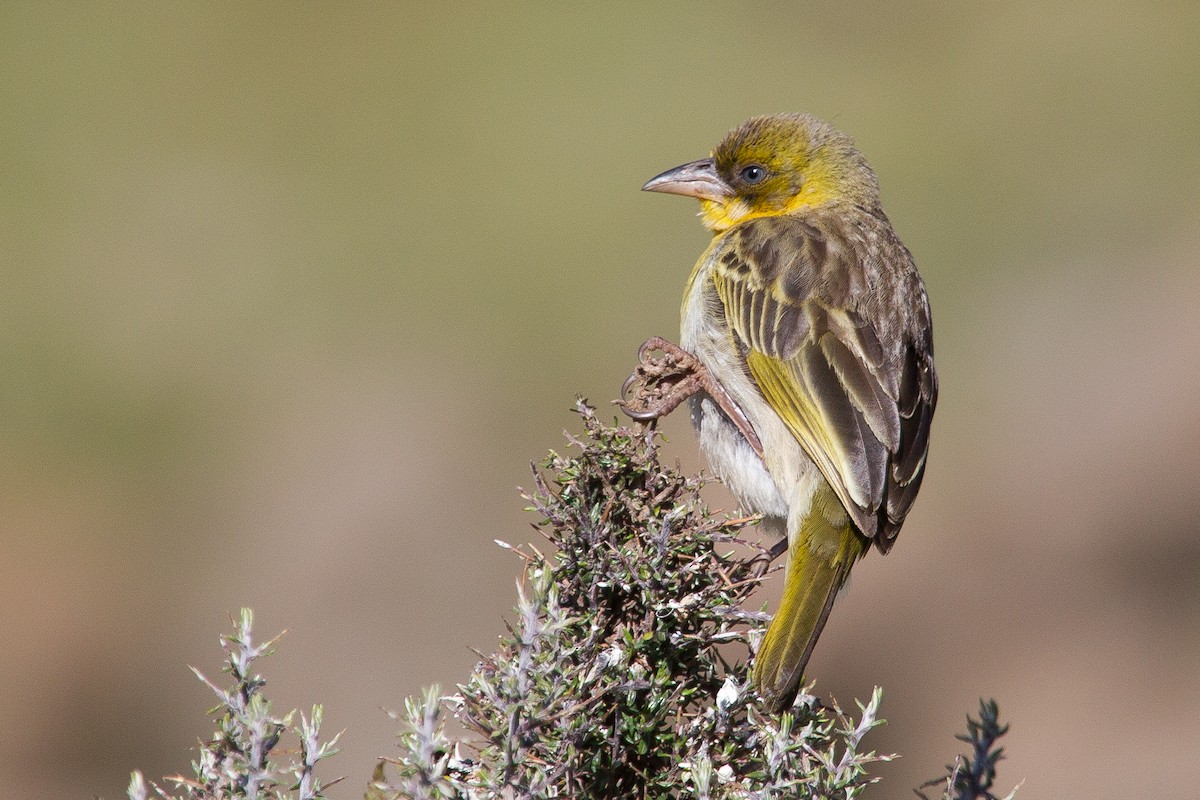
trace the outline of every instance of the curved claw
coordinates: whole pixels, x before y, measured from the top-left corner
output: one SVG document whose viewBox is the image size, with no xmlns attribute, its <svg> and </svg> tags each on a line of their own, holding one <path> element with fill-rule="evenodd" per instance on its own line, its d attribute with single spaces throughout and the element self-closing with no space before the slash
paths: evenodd
<svg viewBox="0 0 1200 800">
<path fill-rule="evenodd" d="M 625 405 L 629 402 L 628 399 L 629 390 L 635 383 L 639 381 L 641 377 L 638 371 L 636 370 L 628 376 L 621 386 L 620 395 L 620 404 Z"/>
<path fill-rule="evenodd" d="M 661 416 L 658 412 L 652 409 L 638 410 L 633 409 L 626 405 L 622 405 L 622 409 L 627 416 L 636 421 L 646 423 L 655 421 Z"/>
<path fill-rule="evenodd" d="M 659 414 L 648 406 L 642 396 L 642 391 L 645 387 L 642 364 L 640 365 L 629 375 L 622 385 L 620 393 L 620 399 L 615 402 L 628 417 L 639 422 L 648 422 L 657 418 Z M 639 386 L 638 391 L 634 393 L 634 398 L 630 400 L 630 390 L 635 386 Z"/>
<path fill-rule="evenodd" d="M 650 406 L 640 395 L 640 391 L 636 394 L 634 399 L 630 400 L 628 396 L 630 388 L 640 382 L 644 377 L 636 370 L 626 380 L 622 386 L 621 393 L 621 399 L 615 402 L 627 416 L 636 421 L 645 423 L 656 420 L 663 413 L 657 409 Z"/>
</svg>

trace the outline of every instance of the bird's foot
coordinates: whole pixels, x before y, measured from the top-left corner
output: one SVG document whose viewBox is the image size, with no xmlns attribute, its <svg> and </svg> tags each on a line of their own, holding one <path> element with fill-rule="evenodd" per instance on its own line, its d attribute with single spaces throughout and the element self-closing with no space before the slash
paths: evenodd
<svg viewBox="0 0 1200 800">
<path fill-rule="evenodd" d="M 699 360 L 676 345 L 659 337 L 651 337 L 638 349 L 639 364 L 622 386 L 621 399 L 616 402 L 628 416 L 639 422 L 650 423 L 674 410 L 683 402 L 699 392 L 706 392 L 736 426 L 761 459 L 763 452 L 761 442 L 742 410 Z"/>
<path fill-rule="evenodd" d="M 668 414 L 693 395 L 702 390 L 700 374 L 708 372 L 696 358 L 672 343 L 658 337 L 652 337 L 642 344 L 638 352 L 639 364 L 621 387 L 621 400 L 616 402 L 628 416 L 637 421 L 650 422 Z"/>
</svg>

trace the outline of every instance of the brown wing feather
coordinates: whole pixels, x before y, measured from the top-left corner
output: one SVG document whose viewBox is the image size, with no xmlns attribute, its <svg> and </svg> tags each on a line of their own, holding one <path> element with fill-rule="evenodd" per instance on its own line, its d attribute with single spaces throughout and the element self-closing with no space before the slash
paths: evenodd
<svg viewBox="0 0 1200 800">
<path fill-rule="evenodd" d="M 747 356 L 748 367 L 760 390 L 825 476 L 859 528 L 886 552 L 898 532 L 922 479 L 937 388 L 927 299 L 909 255 L 884 220 L 866 214 L 860 229 L 876 233 L 878 246 L 869 248 L 875 274 L 866 275 L 863 239 L 839 235 L 840 227 L 792 217 L 763 218 L 745 223 L 728 232 L 716 255 L 713 280 L 732 333 Z"/>
</svg>

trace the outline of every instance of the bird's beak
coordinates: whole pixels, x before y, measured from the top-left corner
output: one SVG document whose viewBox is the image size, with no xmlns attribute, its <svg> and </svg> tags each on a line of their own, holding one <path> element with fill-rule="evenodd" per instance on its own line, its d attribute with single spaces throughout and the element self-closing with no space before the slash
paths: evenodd
<svg viewBox="0 0 1200 800">
<path fill-rule="evenodd" d="M 664 172 L 651 179 L 643 186 L 641 190 L 689 196 L 719 202 L 726 200 L 734 194 L 733 190 L 717 173 L 715 162 L 711 157 L 684 164 Z"/>
</svg>

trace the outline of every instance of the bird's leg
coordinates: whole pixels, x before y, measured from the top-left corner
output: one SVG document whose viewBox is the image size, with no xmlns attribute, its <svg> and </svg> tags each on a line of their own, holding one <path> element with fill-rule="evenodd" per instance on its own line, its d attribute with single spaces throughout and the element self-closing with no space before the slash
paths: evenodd
<svg viewBox="0 0 1200 800">
<path fill-rule="evenodd" d="M 762 444 L 742 410 L 703 364 L 694 356 L 660 337 L 650 337 L 639 349 L 639 364 L 622 386 L 621 399 L 617 403 L 628 416 L 637 421 L 648 423 L 668 414 L 690 397 L 702 391 L 708 394 L 734 424 L 759 457 L 763 456 Z"/>
<path fill-rule="evenodd" d="M 742 410 L 699 360 L 678 346 L 659 337 L 652 337 L 643 343 L 638 352 L 639 364 L 623 384 L 620 401 L 615 401 L 630 418 L 649 425 L 674 410 L 683 402 L 698 392 L 706 392 L 735 425 L 760 459 L 764 456 L 761 442 Z M 773 562 L 788 550 L 788 539 L 785 535 L 769 549 L 753 559 L 752 575 L 760 578 Z"/>
</svg>

